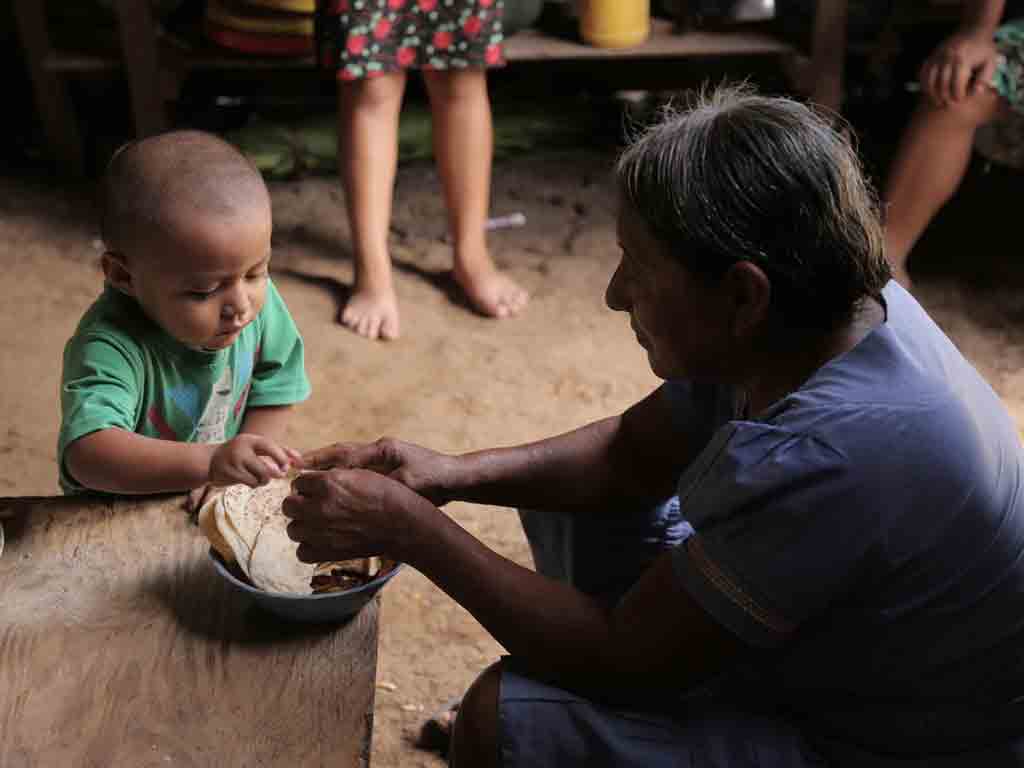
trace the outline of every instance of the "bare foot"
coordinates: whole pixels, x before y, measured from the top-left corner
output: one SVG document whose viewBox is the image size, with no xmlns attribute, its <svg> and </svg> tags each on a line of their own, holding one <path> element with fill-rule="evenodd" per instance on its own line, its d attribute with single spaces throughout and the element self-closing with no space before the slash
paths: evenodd
<svg viewBox="0 0 1024 768">
<path fill-rule="evenodd" d="M 339 313 L 338 321 L 356 333 L 370 339 L 394 340 L 399 337 L 400 329 L 397 299 L 392 288 L 380 290 L 357 288 Z"/>
<path fill-rule="evenodd" d="M 487 261 L 470 267 L 464 265 L 456 264 L 454 275 L 456 281 L 460 286 L 475 309 L 486 316 L 498 318 L 510 317 L 519 313 L 528 302 L 529 294 L 512 279 L 498 270 L 489 259 Z"/>
</svg>

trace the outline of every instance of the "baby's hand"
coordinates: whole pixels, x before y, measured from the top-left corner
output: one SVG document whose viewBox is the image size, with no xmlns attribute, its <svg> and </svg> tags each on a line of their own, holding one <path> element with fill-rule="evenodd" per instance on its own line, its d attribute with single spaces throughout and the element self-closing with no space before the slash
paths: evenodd
<svg viewBox="0 0 1024 768">
<path fill-rule="evenodd" d="M 272 479 L 285 477 L 290 467 L 302 465 L 301 454 L 293 449 L 281 446 L 269 438 L 258 435 L 245 433 L 237 436 L 231 440 L 220 445 L 214 452 L 210 462 L 209 483 L 216 485 L 226 485 L 241 483 L 254 487 L 265 484 Z"/>
</svg>

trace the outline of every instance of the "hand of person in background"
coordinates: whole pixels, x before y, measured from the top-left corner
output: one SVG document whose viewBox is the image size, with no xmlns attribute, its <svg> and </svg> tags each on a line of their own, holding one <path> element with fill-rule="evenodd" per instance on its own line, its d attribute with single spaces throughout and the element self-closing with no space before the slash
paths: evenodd
<svg viewBox="0 0 1024 768">
<path fill-rule="evenodd" d="M 261 435 L 242 433 L 231 440 L 221 444 L 215 449 L 210 460 L 209 483 L 215 485 L 227 485 L 242 483 L 251 486 L 263 485 L 273 479 L 284 477 L 290 468 L 303 466 L 301 454 L 293 449 L 281 446 L 271 439 Z"/>
<path fill-rule="evenodd" d="M 292 481 L 292 494 L 283 501 L 282 512 L 293 521 L 288 526 L 288 535 L 300 545 L 297 552 L 299 560 L 312 563 L 380 555 L 406 563 L 412 555 L 411 545 L 423 538 L 415 532 L 421 529 L 419 524 L 440 513 L 431 503 L 401 483 L 380 473 L 364 469 L 334 469 L 326 471 L 304 472 Z"/>
<path fill-rule="evenodd" d="M 942 106 L 961 101 L 990 85 L 996 66 L 996 49 L 989 33 L 972 31 L 956 33 L 939 45 L 925 61 L 920 70 L 919 79 L 922 90 L 936 105 Z"/>
<path fill-rule="evenodd" d="M 440 453 L 417 445 L 392 438 L 382 438 L 372 443 L 337 443 L 306 453 L 302 457 L 305 466 L 311 469 L 358 468 L 370 470 L 396 480 L 439 507 L 454 498 L 450 494 L 458 458 Z"/>
</svg>

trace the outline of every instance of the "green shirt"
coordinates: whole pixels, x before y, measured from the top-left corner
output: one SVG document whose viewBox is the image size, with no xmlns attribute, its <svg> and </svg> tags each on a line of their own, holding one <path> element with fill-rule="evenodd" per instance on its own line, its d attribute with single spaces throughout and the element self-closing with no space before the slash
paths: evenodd
<svg viewBox="0 0 1024 768">
<path fill-rule="evenodd" d="M 182 442 L 210 443 L 227 441 L 239 432 L 247 407 L 290 405 L 308 398 L 311 389 L 305 372 L 303 343 L 284 302 L 272 282 L 268 282 L 265 306 L 228 349 L 213 351 L 196 350 L 179 343 L 148 318 L 133 299 L 108 286 L 86 313 L 64 349 L 61 394 L 62 421 L 58 442 L 59 481 L 65 493 L 86 491 L 67 473 L 64 463 L 65 450 L 78 438 L 106 428 L 119 428 L 150 437 Z"/>
</svg>

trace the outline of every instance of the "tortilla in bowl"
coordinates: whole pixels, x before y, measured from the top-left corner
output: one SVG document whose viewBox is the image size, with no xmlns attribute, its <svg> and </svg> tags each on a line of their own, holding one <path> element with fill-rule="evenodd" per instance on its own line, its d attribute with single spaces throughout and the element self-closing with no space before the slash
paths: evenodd
<svg viewBox="0 0 1024 768">
<path fill-rule="evenodd" d="M 290 479 L 279 479 L 255 488 L 242 485 L 229 486 L 206 501 L 200 509 L 198 520 L 200 528 L 210 543 L 210 556 L 216 569 L 234 588 L 251 596 L 263 607 L 281 617 L 301 621 L 325 621 L 342 620 L 355 614 L 400 568 L 400 564 L 374 557 L 317 564 L 302 563 L 297 557 L 298 544 L 289 538 L 286 529 L 289 521 L 282 512 L 282 503 L 290 493 Z"/>
</svg>

